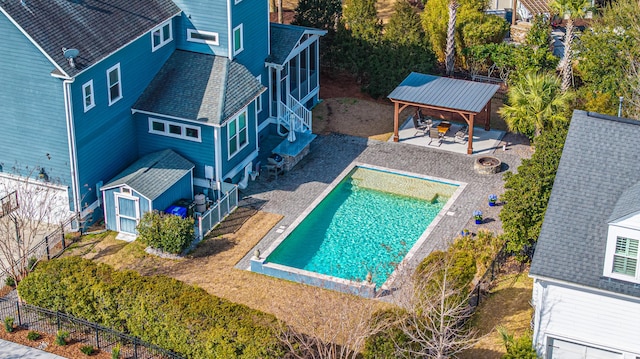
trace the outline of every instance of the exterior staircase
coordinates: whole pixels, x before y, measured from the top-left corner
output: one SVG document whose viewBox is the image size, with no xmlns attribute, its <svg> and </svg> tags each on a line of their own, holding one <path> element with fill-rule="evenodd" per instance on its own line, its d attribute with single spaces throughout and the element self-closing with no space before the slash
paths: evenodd
<svg viewBox="0 0 640 359">
<path fill-rule="evenodd" d="M 300 102 L 290 95 L 287 95 L 287 103 L 279 102 L 278 107 L 278 133 L 283 136 L 287 134 L 281 132 L 281 128 L 285 128 L 288 132 L 311 133 L 312 131 L 312 113 Z"/>
</svg>

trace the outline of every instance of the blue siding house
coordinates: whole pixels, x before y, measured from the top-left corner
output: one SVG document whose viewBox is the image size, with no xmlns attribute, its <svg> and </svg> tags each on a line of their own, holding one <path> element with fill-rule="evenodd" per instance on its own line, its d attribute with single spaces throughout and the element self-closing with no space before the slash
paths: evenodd
<svg viewBox="0 0 640 359">
<path fill-rule="evenodd" d="M 69 214 L 103 214 L 108 228 L 122 230 L 137 222 L 144 211 L 170 205 L 177 200 L 191 200 L 200 192 L 214 202 L 224 195 L 222 181 L 246 185 L 260 146 L 259 139 L 262 132 L 276 133 L 284 137 L 291 131 L 311 134 L 311 109 L 319 100 L 319 38 L 326 32 L 310 28 L 268 23 L 268 2 L 251 0 L 163 0 L 127 1 L 8 0 L 0 2 L 0 48 L 0 65 L 4 69 L 0 91 L 0 181 L 13 181 L 26 177 L 34 177 L 66 194 Z M 167 195 L 151 199 L 138 190 L 130 188 L 131 196 L 144 198 L 128 224 L 123 226 L 125 216 L 117 217 L 116 200 L 124 198 L 114 185 L 125 172 L 135 170 L 143 158 L 164 153 L 168 150 L 190 164 L 190 191 L 179 191 L 171 187 L 166 188 Z M 296 136 L 308 140 L 314 136 Z"/>
</svg>

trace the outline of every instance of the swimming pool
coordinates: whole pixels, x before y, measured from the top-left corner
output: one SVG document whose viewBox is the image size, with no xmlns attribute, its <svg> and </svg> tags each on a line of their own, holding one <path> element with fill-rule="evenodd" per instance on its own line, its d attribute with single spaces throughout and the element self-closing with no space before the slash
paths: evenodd
<svg viewBox="0 0 640 359">
<path fill-rule="evenodd" d="M 339 278 L 345 281 L 363 282 L 370 272 L 375 288 L 380 288 L 388 279 L 396 267 L 424 234 L 460 185 L 406 173 L 396 173 L 383 169 L 360 165 L 350 170 L 336 182 L 290 227 L 268 252 L 262 264 L 274 264 L 282 268 L 292 268 L 298 274 L 313 273 L 330 278 Z M 290 275 L 284 278 L 292 279 Z"/>
</svg>

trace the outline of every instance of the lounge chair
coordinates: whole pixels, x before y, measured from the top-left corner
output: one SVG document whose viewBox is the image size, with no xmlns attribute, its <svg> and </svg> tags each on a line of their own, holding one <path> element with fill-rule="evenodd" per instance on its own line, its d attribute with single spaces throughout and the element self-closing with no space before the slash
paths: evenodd
<svg viewBox="0 0 640 359">
<path fill-rule="evenodd" d="M 412 115 L 412 119 L 414 127 L 416 130 L 416 134 L 415 132 L 414 137 L 420 133 L 424 136 L 426 132 L 430 130 L 431 126 L 425 123 L 421 123 L 419 122 L 417 117 Z"/>
<path fill-rule="evenodd" d="M 436 127 L 432 127 L 429 131 L 430 142 L 427 144 L 430 145 L 435 140 L 437 140 L 438 146 L 440 146 L 442 142 L 443 136 L 443 134 L 439 132 L 438 128 Z"/>
<path fill-rule="evenodd" d="M 468 127 L 467 125 L 463 125 L 460 130 L 457 131 L 455 135 L 454 141 L 458 141 L 459 139 L 462 143 L 466 142 L 466 138 L 468 134 Z"/>
</svg>

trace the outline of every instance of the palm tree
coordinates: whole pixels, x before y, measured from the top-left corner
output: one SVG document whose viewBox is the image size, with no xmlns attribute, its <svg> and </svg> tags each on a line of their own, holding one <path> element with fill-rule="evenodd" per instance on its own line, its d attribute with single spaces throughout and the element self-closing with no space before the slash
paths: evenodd
<svg viewBox="0 0 640 359">
<path fill-rule="evenodd" d="M 574 24 L 574 19 L 584 18 L 590 4 L 590 0 L 551 0 L 549 7 L 562 18 L 566 17 L 567 21 L 565 30 L 564 49 L 564 55 L 562 60 L 559 64 L 562 76 L 562 90 L 567 91 L 571 85 L 572 65 L 571 57 L 572 53 L 572 48 Z"/>
<path fill-rule="evenodd" d="M 455 29 L 457 13 L 457 8 L 459 7 L 459 3 L 455 0 L 450 0 L 448 7 L 449 17 L 447 33 L 447 41 L 445 53 L 445 60 L 446 72 L 450 77 L 453 73 L 455 61 L 454 52 L 455 54 Z"/>
<path fill-rule="evenodd" d="M 504 106 L 497 111 L 504 119 L 511 131 L 531 136 L 539 136 L 543 130 L 552 128 L 563 121 L 567 121 L 566 113 L 573 95 L 571 92 L 565 92 L 561 90 L 560 81 L 555 75 L 547 73 L 535 73 L 529 72 L 517 83 L 509 88 L 507 95 L 509 105 Z"/>
</svg>

